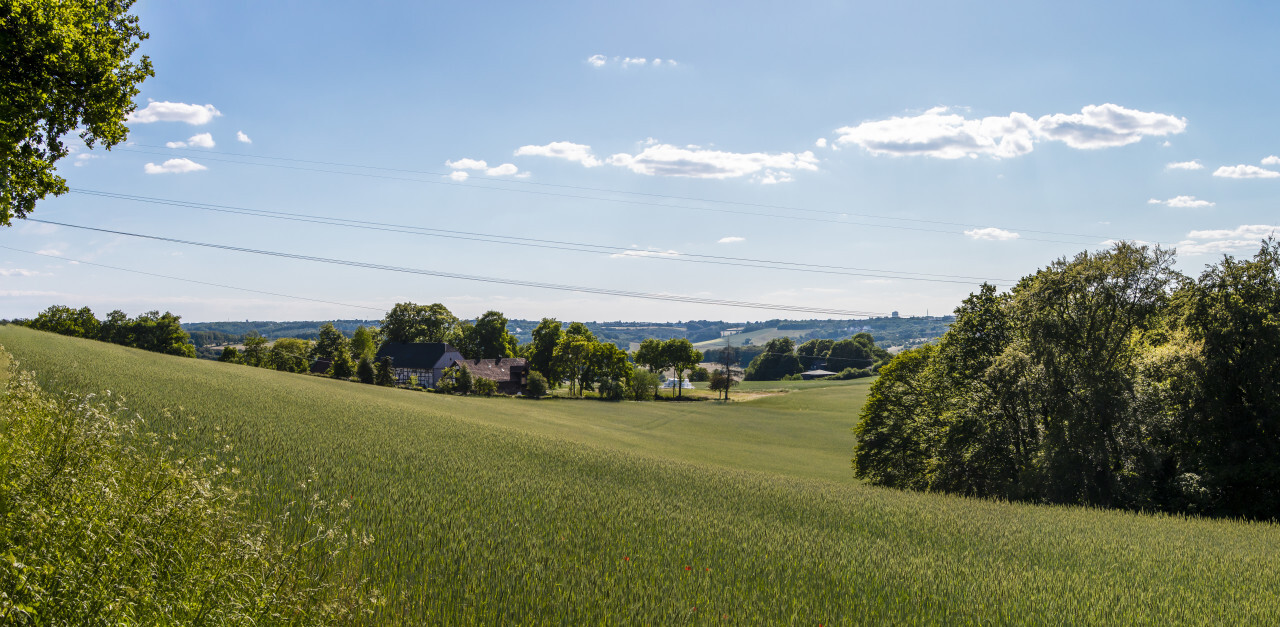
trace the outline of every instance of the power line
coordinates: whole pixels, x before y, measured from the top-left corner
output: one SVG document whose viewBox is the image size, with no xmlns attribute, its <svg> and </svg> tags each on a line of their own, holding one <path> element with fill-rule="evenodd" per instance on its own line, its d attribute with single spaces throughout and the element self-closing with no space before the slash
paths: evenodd
<svg viewBox="0 0 1280 627">
<path fill-rule="evenodd" d="M 203 151 L 185 153 L 209 161 L 335 174 L 496 191 L 500 191 L 686 210 L 848 225 L 958 235 L 966 235 L 954 230 L 861 222 L 839 219 L 799 216 L 654 202 L 650 201 L 580 195 L 561 192 L 468 184 L 445 180 L 433 180 L 360 172 L 355 172 L 271 163 L 263 163 L 207 156 L 216 154 L 304 163 L 447 177 L 445 173 L 274 157 Z M 617 194 L 629 194 L 659 198 L 776 209 L 839 217 L 848 216 L 873 219 L 974 228 L 999 228 L 1003 230 L 1088 239 L 1094 241 L 1122 238 L 1031 229 L 941 221 L 862 213 L 810 209 L 722 200 L 696 198 L 531 182 L 514 179 L 500 179 L 475 175 L 470 177 L 494 183 L 534 185 Z M 1088 242 L 1019 237 L 1024 241 L 1087 246 Z M 175 153 L 127 148 L 116 148 L 124 152 L 170 156 Z"/>
<path fill-rule="evenodd" d="M 603 188 L 549 183 L 470 174 L 468 178 L 501 183 L 514 183 L 522 185 L 649 197 L 662 199 L 712 203 L 830 215 L 842 215 L 900 221 L 980 228 L 985 225 L 935 220 L 815 209 L 772 204 L 674 195 Z M 209 150 L 205 151 L 182 151 L 183 153 L 199 157 L 208 154 L 216 154 L 235 157 L 365 169 L 393 172 L 448 177 L 451 173 L 435 171 L 408 169 L 272 156 Z M 1007 227 L 1013 230 L 1027 232 L 1088 238 L 1108 239 L 1103 236 L 1088 234 L 1078 234 L 1013 227 Z M 171 153 L 143 151 L 134 149 L 120 149 L 125 151 L 159 155 L 166 155 Z M 157 149 L 168 148 L 154 145 L 139 144 L 135 146 Z M 233 162 L 254 165 L 267 165 L 248 162 Z"/>
<path fill-rule="evenodd" d="M 828 315 L 852 318 L 867 316 L 883 316 L 883 312 L 858 311 L 704 298 L 671 294 L 661 294 L 602 288 L 578 286 L 455 273 L 329 258 L 216 244 L 77 225 L 52 221 L 27 218 L 29 222 L 48 224 L 70 228 L 202 247 L 320 263 L 486 283 L 641 299 L 765 310 L 769 310 Z"/>
<path fill-rule="evenodd" d="M 196 284 L 260 294 L 333 305 L 377 311 L 385 311 L 384 309 L 370 306 L 350 304 L 313 298 L 247 288 L 192 279 L 126 268 L 79 259 L 75 259 L 44 253 L 0 245 L 1 249 L 41 256 L 63 261 L 149 276 L 174 280 Z"/>
<path fill-rule="evenodd" d="M 674 261 L 825 274 L 966 284 L 970 285 L 974 281 L 986 281 L 999 285 L 1013 282 L 1005 279 L 992 279 L 970 276 L 925 273 L 816 264 L 726 256 L 652 251 L 625 247 L 432 228 L 287 212 L 251 209 L 224 205 L 168 199 L 84 189 L 72 189 L 73 193 L 106 198 L 217 212 L 378 231 L 460 240 L 598 254 L 604 253 Z"/>
</svg>

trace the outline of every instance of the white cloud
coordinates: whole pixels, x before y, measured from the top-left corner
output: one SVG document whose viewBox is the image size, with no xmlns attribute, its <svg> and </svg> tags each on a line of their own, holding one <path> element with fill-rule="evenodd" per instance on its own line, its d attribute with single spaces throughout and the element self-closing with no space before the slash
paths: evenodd
<svg viewBox="0 0 1280 627">
<path fill-rule="evenodd" d="M 1280 165 L 1280 156 L 1272 155 L 1261 160 L 1261 165 Z"/>
<path fill-rule="evenodd" d="M 461 182 L 467 180 L 469 177 L 469 173 L 464 170 L 456 170 L 451 172 L 448 177 L 452 180 L 456 182 Z"/>
<path fill-rule="evenodd" d="M 484 171 L 487 176 L 510 176 L 514 175 L 523 178 L 528 176 L 527 171 L 522 177 L 517 168 L 514 164 L 506 163 L 490 168 L 486 161 L 467 158 L 463 158 L 456 161 L 446 161 L 445 165 L 457 171 L 468 170 Z M 451 178 L 458 173 L 458 172 L 451 173 Z M 456 180 L 465 180 L 465 177 L 454 179 Z"/>
<path fill-rule="evenodd" d="M 668 258 L 677 257 L 681 254 L 673 250 L 663 250 L 656 248 L 641 249 L 633 245 L 632 250 L 628 250 L 620 253 L 610 254 L 611 258 L 649 257 Z"/>
<path fill-rule="evenodd" d="M 491 176 L 507 176 L 516 175 L 518 172 L 518 167 L 510 163 L 505 163 L 485 170 L 486 175 Z"/>
<path fill-rule="evenodd" d="M 36 251 L 36 254 L 42 255 L 61 256 L 64 254 L 59 250 L 51 248 L 47 249 L 43 249 Z"/>
<path fill-rule="evenodd" d="M 1175 248 L 1179 254 L 1190 256 L 1209 254 L 1219 255 L 1238 251 L 1244 249 L 1257 248 L 1263 239 L 1280 233 L 1280 226 L 1272 225 L 1242 225 L 1233 229 L 1205 230 L 1192 231 L 1187 234 L 1188 239 L 1178 243 Z"/>
<path fill-rule="evenodd" d="M 1180 195 L 1163 201 L 1154 198 L 1148 199 L 1148 204 L 1158 204 L 1173 208 L 1202 208 L 1216 206 L 1214 202 L 1198 199 L 1193 196 Z"/>
<path fill-rule="evenodd" d="M 161 165 L 157 165 L 153 163 L 146 163 L 143 170 L 148 174 L 185 173 L 206 170 L 207 167 L 185 158 L 168 159 Z"/>
<path fill-rule="evenodd" d="M 731 243 L 735 243 L 745 241 L 745 238 L 736 236 L 727 236 L 719 239 L 717 243 L 724 244 Z"/>
<path fill-rule="evenodd" d="M 205 148 L 212 148 L 216 145 L 210 133 L 202 133 L 191 136 L 186 142 L 176 141 L 166 143 L 166 147 L 171 148 L 200 147 Z"/>
<path fill-rule="evenodd" d="M 697 146 L 679 147 L 671 145 L 652 143 L 635 155 L 620 153 L 610 156 L 607 162 L 613 165 L 627 168 L 639 174 L 696 178 L 723 179 L 758 174 L 758 180 L 764 184 L 792 181 L 791 170 L 817 170 L 817 159 L 811 151 L 799 153 L 737 153 L 703 149 Z"/>
<path fill-rule="evenodd" d="M 477 160 L 468 158 L 464 158 L 456 161 L 446 161 L 444 165 L 456 170 L 483 170 L 488 167 L 486 162 L 482 160 Z"/>
<path fill-rule="evenodd" d="M 131 113 L 125 121 L 138 123 L 169 122 L 183 122 L 193 125 L 203 125 L 222 115 L 212 104 L 200 105 L 170 102 L 158 102 L 152 101 L 144 108 Z"/>
<path fill-rule="evenodd" d="M 650 61 L 645 57 L 625 57 L 615 56 L 609 57 L 602 54 L 594 54 L 586 59 L 586 63 L 596 68 L 601 68 L 607 65 L 616 65 L 625 68 L 650 65 Z M 674 67 L 679 64 L 673 59 L 654 58 L 651 63 L 651 67 Z"/>
<path fill-rule="evenodd" d="M 1280 226 L 1268 225 L 1242 225 L 1234 229 L 1206 230 L 1198 230 L 1189 232 L 1187 237 L 1193 239 L 1216 239 L 1239 238 L 1252 238 L 1255 242 L 1265 238 L 1280 230 Z"/>
<path fill-rule="evenodd" d="M 596 167 L 604 163 L 593 155 L 590 146 L 564 141 L 557 141 L 542 146 L 530 145 L 522 146 L 514 152 L 515 156 L 542 156 L 563 159 L 579 163 L 586 167 Z"/>
<path fill-rule="evenodd" d="M 856 126 L 838 128 L 835 143 L 859 145 L 874 155 L 920 155 L 946 159 L 973 157 L 984 154 L 997 158 L 1018 156 L 1032 151 L 1035 121 L 1025 114 L 1015 113 L 1005 117 L 992 117 L 970 120 L 958 114 L 948 113 L 947 107 L 937 107 L 915 117 L 894 117 L 887 120 L 865 122 Z"/>
<path fill-rule="evenodd" d="M 1239 179 L 1256 178 L 1275 178 L 1280 177 L 1280 172 L 1265 169 L 1257 166 L 1243 164 L 1234 166 L 1220 166 L 1212 175 L 1218 177 Z"/>
<path fill-rule="evenodd" d="M 1093 149 L 1134 143 L 1146 136 L 1159 136 L 1184 132 L 1187 120 L 1170 115 L 1138 111 L 1111 104 L 1085 106 L 1080 113 L 1048 115 L 1035 119 L 1025 113 L 1013 112 L 1008 115 L 969 119 L 944 107 L 935 107 L 915 116 L 890 118 L 837 129 L 836 144 L 859 145 L 874 155 L 919 155 L 945 159 L 974 158 L 984 155 L 994 158 L 1009 158 L 1031 153 L 1036 141 L 1061 141 L 1074 148 Z"/>
<path fill-rule="evenodd" d="M 1191 160 L 1193 161 L 1179 162 L 1173 162 L 1166 164 L 1165 169 L 1189 170 L 1199 170 L 1205 167 L 1197 160 Z"/>
<path fill-rule="evenodd" d="M 253 143 L 250 137 L 242 131 L 237 131 L 236 138 L 238 142 L 245 143 Z"/>
<path fill-rule="evenodd" d="M 39 272 L 25 269 L 17 268 L 8 269 L 0 268 L 0 276 L 11 277 L 9 276 L 31 277 L 43 274 Z"/>
<path fill-rule="evenodd" d="M 26 290 L 0 290 L 0 296 L 7 297 L 18 297 L 41 296 L 63 296 L 63 293 L 52 291 Z"/>
<path fill-rule="evenodd" d="M 984 228 L 965 230 L 964 234 L 976 240 L 985 240 L 1006 241 L 1020 238 L 1020 234 L 1010 231 L 994 227 L 988 227 Z"/>
<path fill-rule="evenodd" d="M 1162 136 L 1184 132 L 1187 119 L 1165 114 L 1139 111 L 1108 103 L 1101 105 L 1090 105 L 1083 107 L 1082 112 L 1077 114 L 1056 114 L 1042 117 L 1037 121 L 1039 133 L 1044 137 L 1062 141 L 1073 148 L 1092 149 L 1126 145 L 1140 141 L 1145 136 Z"/>
<path fill-rule="evenodd" d="M 815 142 L 815 146 L 819 148 L 825 148 L 827 145 L 827 139 L 824 137 L 819 137 Z"/>
<path fill-rule="evenodd" d="M 79 167 L 86 165 L 89 160 L 100 158 L 102 156 L 89 153 L 80 153 L 75 155 L 73 163 L 74 166 Z"/>
</svg>

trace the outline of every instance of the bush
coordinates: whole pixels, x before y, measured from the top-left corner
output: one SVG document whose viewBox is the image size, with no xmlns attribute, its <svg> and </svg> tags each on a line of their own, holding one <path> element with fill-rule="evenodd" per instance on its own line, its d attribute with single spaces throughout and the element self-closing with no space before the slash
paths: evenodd
<svg viewBox="0 0 1280 627">
<path fill-rule="evenodd" d="M 540 373 L 532 370 L 528 375 L 528 379 L 524 394 L 528 397 L 533 398 L 541 398 L 547 395 L 549 388 L 546 378 Z"/>
<path fill-rule="evenodd" d="M 335 510 L 317 496 L 294 509 L 300 535 L 292 542 L 282 541 L 269 526 L 242 521 L 238 513 L 251 496 L 232 481 L 236 474 L 211 456 L 181 459 L 158 436 L 137 431 L 142 418 L 127 418 L 128 411 L 91 398 L 52 398 L 37 388 L 33 376 L 10 369 L 9 389 L 0 397 L 0 496 L 5 515 L 0 534 L 0 623 L 11 625 L 66 624 L 320 624 L 361 622 L 378 600 L 353 573 L 332 564 L 357 564 L 346 555 L 368 541 L 334 524 Z"/>
<path fill-rule="evenodd" d="M 607 380 L 599 383 L 598 388 L 599 397 L 606 400 L 619 401 L 625 397 L 627 388 L 622 382 L 611 380 Z"/>
<path fill-rule="evenodd" d="M 356 369 L 356 378 L 361 383 L 374 384 L 375 374 L 373 365 L 369 359 L 362 357 L 359 362 Z"/>
<path fill-rule="evenodd" d="M 704 367 L 698 366 L 691 371 L 687 379 L 692 382 L 705 382 L 710 381 L 711 377 L 710 371 Z"/>
<path fill-rule="evenodd" d="M 626 395 L 630 400 L 643 401 L 652 400 L 657 396 L 657 392 L 661 383 L 660 379 L 658 375 L 645 369 L 636 367 L 633 371 Z"/>
<path fill-rule="evenodd" d="M 822 380 L 849 380 L 868 377 L 872 376 L 872 370 L 861 368 L 854 368 L 850 367 L 843 370 L 838 374 L 825 377 Z"/>
<path fill-rule="evenodd" d="M 476 377 L 473 379 L 472 390 L 474 394 L 486 396 L 494 396 L 497 392 L 497 384 L 493 380 L 481 377 Z"/>
</svg>

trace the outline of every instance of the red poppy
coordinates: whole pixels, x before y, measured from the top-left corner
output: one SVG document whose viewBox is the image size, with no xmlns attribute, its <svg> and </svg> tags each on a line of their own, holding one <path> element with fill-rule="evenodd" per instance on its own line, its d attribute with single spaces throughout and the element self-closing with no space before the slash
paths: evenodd
<svg viewBox="0 0 1280 627">
<path fill-rule="evenodd" d="M 685 569 L 686 571 L 690 571 L 691 570 L 691 566 L 686 566 Z"/>
</svg>

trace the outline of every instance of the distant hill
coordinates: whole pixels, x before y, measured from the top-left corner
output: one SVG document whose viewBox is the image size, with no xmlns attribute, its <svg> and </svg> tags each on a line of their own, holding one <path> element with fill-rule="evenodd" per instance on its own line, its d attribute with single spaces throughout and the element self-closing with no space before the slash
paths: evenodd
<svg viewBox="0 0 1280 627">
<path fill-rule="evenodd" d="M 920 345 L 940 337 L 954 319 L 953 315 L 915 318 L 826 319 L 800 320 L 774 319 L 755 322 L 694 320 L 677 322 L 609 321 L 583 323 L 602 341 L 611 342 L 625 349 L 632 343 L 651 338 L 661 339 L 686 338 L 703 350 L 725 346 L 724 332 L 734 332 L 727 339 L 738 346 L 748 339 L 759 345 L 774 337 L 789 336 L 801 342 L 811 339 L 840 339 L 863 331 L 871 333 L 877 345 L 887 347 L 910 347 Z M 270 339 L 285 338 L 316 339 L 320 325 L 330 322 L 340 331 L 350 337 L 357 326 L 377 327 L 380 320 L 250 321 L 182 323 L 182 327 L 190 334 L 196 346 L 218 346 L 240 342 L 247 334 L 256 333 Z M 508 328 L 522 344 L 531 341 L 531 333 L 540 320 L 514 319 L 509 321 Z"/>
</svg>

